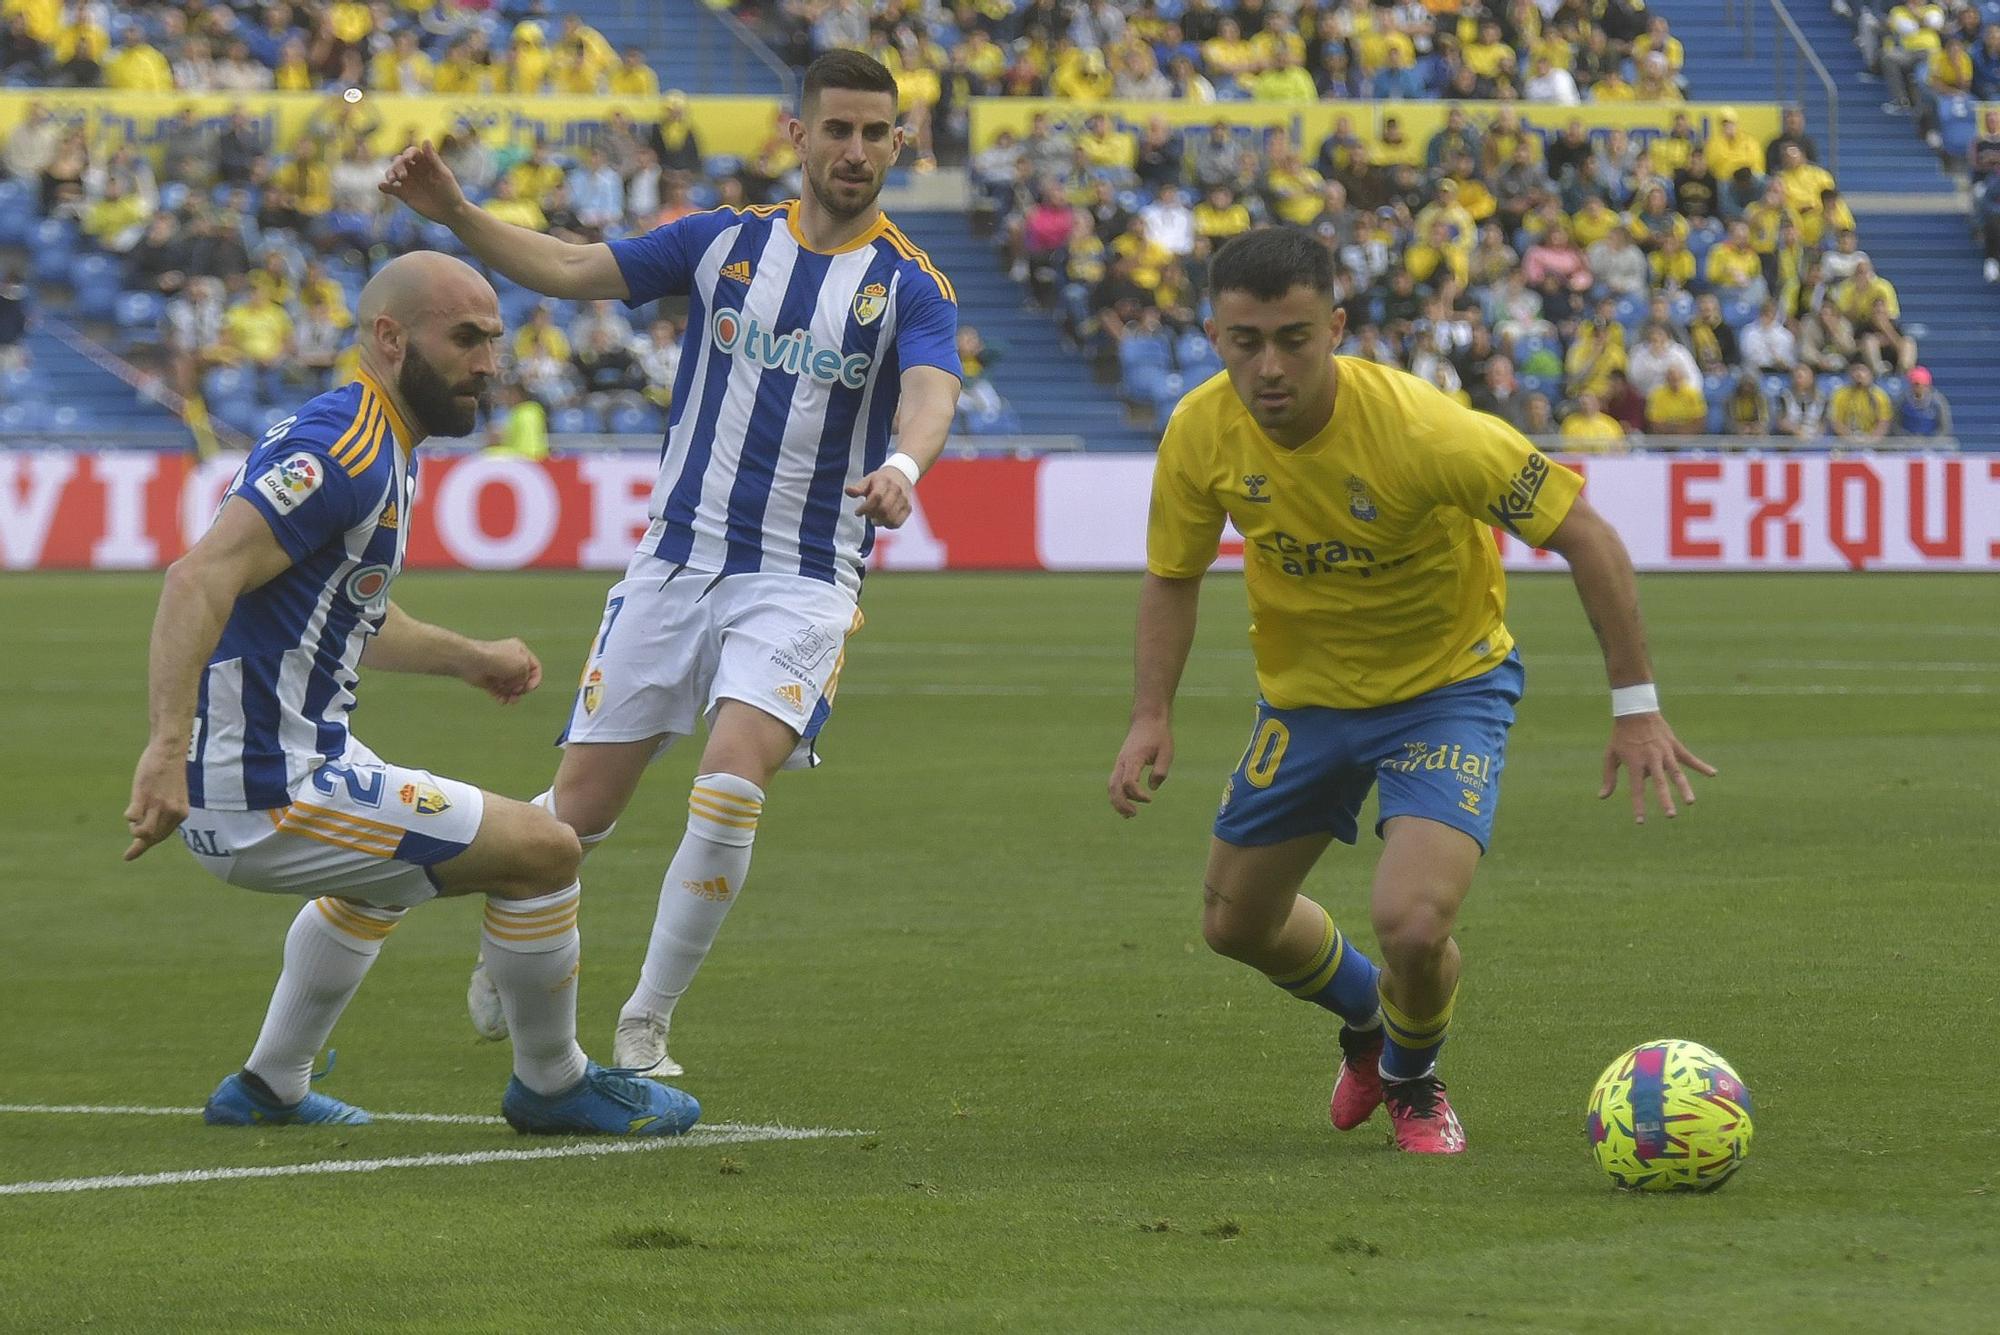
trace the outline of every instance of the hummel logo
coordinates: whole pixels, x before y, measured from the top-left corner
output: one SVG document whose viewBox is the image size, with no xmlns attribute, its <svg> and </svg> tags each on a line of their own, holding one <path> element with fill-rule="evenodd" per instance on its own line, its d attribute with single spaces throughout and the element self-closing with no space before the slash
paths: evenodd
<svg viewBox="0 0 2000 1335">
<path fill-rule="evenodd" d="M 745 260 L 725 265 L 720 269 L 720 276 L 731 281 L 747 284 L 752 280 L 752 268 L 749 260 Z"/>
<path fill-rule="evenodd" d="M 1242 479 L 1246 489 L 1246 500 L 1257 503 L 1271 503 L 1273 498 L 1262 490 L 1269 482 L 1268 475 L 1244 475 Z"/>
</svg>

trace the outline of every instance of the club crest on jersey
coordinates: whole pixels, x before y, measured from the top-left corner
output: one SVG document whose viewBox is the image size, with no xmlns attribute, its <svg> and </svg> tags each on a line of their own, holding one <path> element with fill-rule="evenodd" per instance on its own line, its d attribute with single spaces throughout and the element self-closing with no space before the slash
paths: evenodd
<svg viewBox="0 0 2000 1335">
<path fill-rule="evenodd" d="M 871 324 L 881 316 L 887 307 L 887 289 L 882 283 L 871 283 L 860 291 L 853 301 L 853 312 L 858 323 L 864 326 Z"/>
<path fill-rule="evenodd" d="M 407 806 L 411 806 L 418 815 L 438 815 L 449 808 L 451 803 L 442 791 L 434 785 L 426 783 L 411 783 L 403 785 L 399 791 L 399 799 Z"/>
<path fill-rule="evenodd" d="M 772 654 L 771 661 L 783 670 L 797 677 L 811 679 L 817 677 L 820 666 L 840 647 L 836 638 L 818 627 L 806 626 L 795 632 L 787 644 Z"/>
<path fill-rule="evenodd" d="M 324 483 L 323 464 L 309 454 L 301 452 L 292 455 L 259 476 L 256 486 L 281 514 L 290 514 Z"/>
<path fill-rule="evenodd" d="M 600 668 L 592 667 L 587 670 L 581 685 L 581 699 L 583 708 L 587 716 L 592 715 L 601 703 L 603 688 L 603 674 Z"/>
<path fill-rule="evenodd" d="M 765 327 L 759 320 L 730 307 L 721 307 L 710 317 L 709 328 L 713 342 L 724 354 L 739 355 L 766 369 L 781 370 L 829 384 L 839 384 L 851 389 L 862 389 L 874 357 L 867 353 L 842 354 L 837 348 L 822 346 L 807 328 L 779 334 Z"/>
<path fill-rule="evenodd" d="M 386 565 L 376 564 L 361 567 L 352 572 L 345 581 L 343 591 L 348 600 L 368 610 L 379 610 L 386 605 L 392 570 Z"/>
<path fill-rule="evenodd" d="M 1357 476 L 1351 475 L 1346 479 L 1345 487 L 1348 493 L 1350 514 L 1356 519 L 1363 522 L 1373 522 L 1378 516 L 1378 512 L 1369 494 L 1365 482 Z"/>
</svg>

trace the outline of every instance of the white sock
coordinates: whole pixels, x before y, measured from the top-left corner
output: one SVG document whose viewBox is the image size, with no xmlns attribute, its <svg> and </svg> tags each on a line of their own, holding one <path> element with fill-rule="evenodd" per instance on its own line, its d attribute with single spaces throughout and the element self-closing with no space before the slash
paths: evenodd
<svg viewBox="0 0 2000 1335">
<path fill-rule="evenodd" d="M 556 1094 L 577 1084 L 585 1073 L 586 1057 L 576 1040 L 576 981 L 580 966 L 580 939 L 576 923 L 581 887 L 574 882 L 562 890 L 526 901 L 488 898 L 482 933 L 482 951 L 489 976 L 499 994 L 513 1044 L 514 1074 L 534 1092 Z"/>
<path fill-rule="evenodd" d="M 758 786 L 738 776 L 723 773 L 697 776 L 691 792 L 688 829 L 664 877 L 658 909 L 639 983 L 621 1011 L 621 1018 L 668 1018 L 709 951 L 747 875 L 764 794 Z"/>
<path fill-rule="evenodd" d="M 244 1068 L 261 1079 L 282 1104 L 296 1104 L 307 1095 L 313 1063 L 343 1011 L 380 952 L 383 942 L 407 910 L 397 908 L 380 908 L 328 897 L 307 902 L 296 916 L 286 938 L 283 968 L 256 1043 Z"/>
</svg>

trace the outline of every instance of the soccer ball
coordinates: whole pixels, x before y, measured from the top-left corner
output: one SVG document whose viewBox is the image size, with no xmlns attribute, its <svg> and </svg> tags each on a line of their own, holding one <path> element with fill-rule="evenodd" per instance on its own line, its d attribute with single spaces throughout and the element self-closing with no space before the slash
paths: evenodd
<svg viewBox="0 0 2000 1335">
<path fill-rule="evenodd" d="M 1748 1153 L 1753 1131 L 1751 1094 L 1735 1071 L 1721 1056 L 1700 1044 L 1678 1040 L 1659 1040 L 1638 1046 L 1612 1062 L 1597 1082 L 1590 1099 L 1586 1131 L 1596 1163 L 1621 1188 L 1655 1191 L 1707 1191 L 1719 1186 L 1735 1172 Z"/>
</svg>

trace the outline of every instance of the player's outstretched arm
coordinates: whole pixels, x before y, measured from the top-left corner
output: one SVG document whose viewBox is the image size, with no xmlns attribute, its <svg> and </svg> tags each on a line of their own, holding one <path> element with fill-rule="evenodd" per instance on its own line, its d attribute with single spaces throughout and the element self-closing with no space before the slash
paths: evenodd
<svg viewBox="0 0 2000 1335">
<path fill-rule="evenodd" d="M 135 771 L 131 799 L 124 816 L 133 840 L 123 856 L 129 862 L 171 834 L 188 814 L 189 802 L 185 769 L 202 673 L 222 634 L 237 598 L 282 573 L 292 562 L 263 516 L 249 502 L 234 496 L 226 502 L 213 526 L 186 554 L 168 568 L 151 635 L 148 668 L 149 740 Z"/>
<path fill-rule="evenodd" d="M 630 290 L 609 247 L 603 243 L 575 244 L 503 221 L 466 199 L 455 178 L 429 141 L 405 150 L 392 161 L 377 189 L 401 201 L 425 218 L 449 227 L 480 261 L 528 289 L 558 298 L 581 300 L 628 298 Z"/>
<path fill-rule="evenodd" d="M 1635 571 L 1617 531 L 1579 496 L 1545 545 L 1567 560 L 1580 599 L 1603 650 L 1613 694 L 1613 731 L 1605 756 L 1600 800 L 1614 794 L 1619 768 L 1626 768 L 1636 823 L 1645 823 L 1647 786 L 1651 784 L 1662 812 L 1671 819 L 1678 814 L 1673 790 L 1690 805 L 1697 799 L 1683 767 L 1711 777 L 1718 771 L 1687 749 L 1677 738 L 1660 712 L 1637 599 Z"/>
<path fill-rule="evenodd" d="M 487 693 L 504 705 L 513 703 L 539 686 L 543 672 L 536 656 L 517 638 L 481 642 L 410 616 L 392 601 L 381 628 L 363 649 L 362 664 L 383 671 L 454 677 Z"/>
<path fill-rule="evenodd" d="M 1142 586 L 1135 643 L 1135 681 L 1133 709 L 1128 733 L 1107 784 L 1112 807 L 1121 816 L 1130 819 L 1168 779 L 1173 757 L 1171 707 L 1192 645 L 1198 617 L 1200 578 L 1168 578 L 1147 572 Z"/>
<path fill-rule="evenodd" d="M 955 414 L 961 383 L 958 377 L 936 366 L 913 366 L 903 372 L 899 380 L 898 449 L 882 467 L 863 477 L 857 484 L 846 489 L 847 496 L 860 500 L 855 513 L 885 528 L 898 529 L 912 513 L 915 483 L 942 455 Z"/>
</svg>

